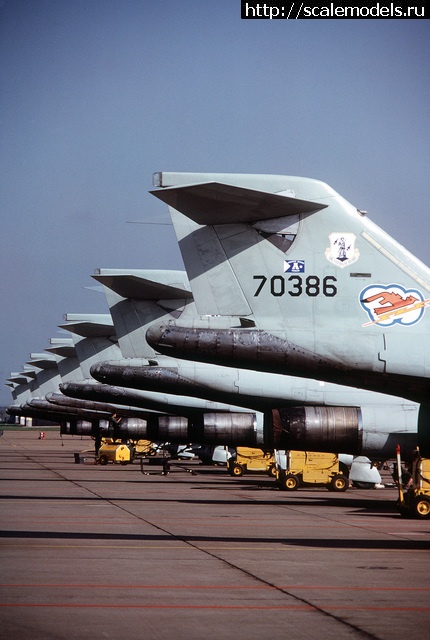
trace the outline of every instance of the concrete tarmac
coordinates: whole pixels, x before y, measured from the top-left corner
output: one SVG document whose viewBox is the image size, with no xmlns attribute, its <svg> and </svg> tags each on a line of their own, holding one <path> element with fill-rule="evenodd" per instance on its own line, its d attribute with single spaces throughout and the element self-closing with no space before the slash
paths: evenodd
<svg viewBox="0 0 430 640">
<path fill-rule="evenodd" d="M 329 640 L 369 638 L 387 640 L 430 636 L 430 521 L 403 520 L 396 511 L 396 489 L 366 490 L 352 489 L 338 495 L 321 488 L 303 487 L 295 492 L 280 492 L 267 476 L 254 474 L 232 479 L 224 469 L 191 463 L 195 476 L 173 465 L 167 477 L 152 467 L 150 475 L 143 475 L 138 462 L 128 466 L 75 464 L 74 452 L 92 447 L 92 441 L 48 431 L 45 440 L 38 440 L 38 430 L 5 431 L 0 438 L 1 561 L 0 636 L 2 640 L 122 639 L 127 640 L 254 640 L 317 639 Z"/>
</svg>

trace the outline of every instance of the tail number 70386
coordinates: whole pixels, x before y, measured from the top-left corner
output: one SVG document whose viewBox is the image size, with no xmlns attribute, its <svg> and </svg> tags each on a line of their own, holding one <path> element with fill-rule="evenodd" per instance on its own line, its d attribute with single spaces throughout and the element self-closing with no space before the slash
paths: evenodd
<svg viewBox="0 0 430 640">
<path fill-rule="evenodd" d="M 318 276 L 310 275 L 305 278 L 298 275 L 292 275 L 287 278 L 280 275 L 273 276 L 269 279 L 263 275 L 254 275 L 253 280 L 261 280 L 253 296 L 258 297 L 263 289 L 269 288 L 271 296 L 280 297 L 286 294 L 295 297 L 304 294 L 310 297 L 315 297 L 321 294 L 327 297 L 334 297 L 337 293 L 337 288 L 334 283 L 338 280 L 333 276 L 325 276 L 322 280 Z"/>
</svg>

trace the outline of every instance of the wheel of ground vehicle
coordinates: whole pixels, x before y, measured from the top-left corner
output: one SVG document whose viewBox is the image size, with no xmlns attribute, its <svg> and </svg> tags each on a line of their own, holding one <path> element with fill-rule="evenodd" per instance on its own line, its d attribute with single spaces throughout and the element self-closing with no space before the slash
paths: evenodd
<svg viewBox="0 0 430 640">
<path fill-rule="evenodd" d="M 328 485 L 328 489 L 331 491 L 339 492 L 343 492 L 347 490 L 348 486 L 348 478 L 342 474 L 336 474 L 331 480 L 330 484 Z"/>
<path fill-rule="evenodd" d="M 349 470 L 348 466 L 344 463 L 340 461 L 339 462 L 339 473 L 344 475 L 348 477 L 349 475 Z"/>
<path fill-rule="evenodd" d="M 287 474 L 284 479 L 283 482 L 283 488 L 286 490 L 290 491 L 297 490 L 298 487 L 300 483 L 299 480 L 298 476 L 297 476 L 293 474 Z"/>
<path fill-rule="evenodd" d="M 417 517 L 421 519 L 430 519 L 430 498 L 423 496 L 416 496 L 413 506 L 414 514 Z"/>
<path fill-rule="evenodd" d="M 108 463 L 108 457 L 105 455 L 101 455 L 99 459 L 99 464 L 102 465 L 107 465 Z"/>
<path fill-rule="evenodd" d="M 268 473 L 269 477 L 273 477 L 272 478 L 276 477 L 276 466 L 273 464 L 272 464 L 267 471 L 267 475 Z"/>
<path fill-rule="evenodd" d="M 231 472 L 230 470 L 231 475 L 238 477 L 242 476 L 244 473 L 244 468 L 241 464 L 237 463 L 234 463 L 231 468 Z"/>
</svg>

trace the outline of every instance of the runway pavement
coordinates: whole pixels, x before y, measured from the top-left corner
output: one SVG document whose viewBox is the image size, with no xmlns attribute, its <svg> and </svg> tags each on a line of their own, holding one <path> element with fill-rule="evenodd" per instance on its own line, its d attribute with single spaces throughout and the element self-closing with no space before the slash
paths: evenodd
<svg viewBox="0 0 430 640">
<path fill-rule="evenodd" d="M 151 467 L 151 475 L 142 475 L 139 463 L 127 466 L 76 464 L 74 453 L 92 446 L 90 440 L 47 431 L 46 440 L 38 440 L 38 430 L 5 431 L 0 438 L 0 554 L 0 639 L 5 640 L 119 639 L 159 640 L 276 640 L 376 638 L 386 640 L 428 637 L 430 626 L 430 521 L 403 520 L 396 511 L 396 489 L 368 490 L 352 489 L 336 495 L 323 488 L 302 488 L 294 492 L 279 492 L 267 476 L 251 475 L 231 479 L 224 469 L 192 464 L 196 476 L 173 466 L 166 477 Z"/>
</svg>

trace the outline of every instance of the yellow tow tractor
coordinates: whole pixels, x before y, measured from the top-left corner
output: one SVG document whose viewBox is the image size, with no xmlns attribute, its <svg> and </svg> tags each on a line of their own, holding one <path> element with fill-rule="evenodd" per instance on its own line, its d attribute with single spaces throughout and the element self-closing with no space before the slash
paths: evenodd
<svg viewBox="0 0 430 640">
<path fill-rule="evenodd" d="M 243 475 L 246 472 L 262 472 L 266 473 L 271 477 L 275 477 L 276 473 L 275 461 L 273 452 L 265 451 L 257 448 L 241 447 L 236 447 L 236 453 L 228 460 L 227 467 L 230 475 L 238 477 Z"/>
<path fill-rule="evenodd" d="M 347 491 L 349 484 L 349 479 L 346 466 L 339 462 L 339 457 L 335 454 L 318 452 L 302 451 L 287 451 L 285 464 L 276 464 L 276 483 L 281 490 L 292 491 L 297 489 L 303 484 L 316 484 L 326 486 L 329 491 L 342 492 Z"/>
<path fill-rule="evenodd" d="M 134 454 L 134 448 L 130 445 L 120 441 L 115 441 L 111 439 L 106 439 L 100 447 L 98 452 L 98 456 L 97 460 L 100 465 L 106 465 L 110 462 L 116 464 L 118 463 L 122 465 L 130 464 L 133 462 Z"/>
<path fill-rule="evenodd" d="M 398 508 L 401 516 L 422 519 L 430 519 L 430 458 L 422 458 L 418 448 L 414 453 L 411 471 L 411 482 L 407 489 L 403 489 L 400 446 L 397 446 L 396 455 L 397 467 L 396 471 L 399 490 Z"/>
</svg>

